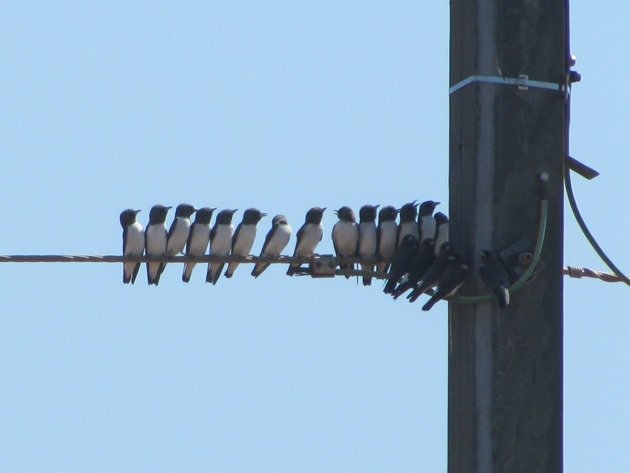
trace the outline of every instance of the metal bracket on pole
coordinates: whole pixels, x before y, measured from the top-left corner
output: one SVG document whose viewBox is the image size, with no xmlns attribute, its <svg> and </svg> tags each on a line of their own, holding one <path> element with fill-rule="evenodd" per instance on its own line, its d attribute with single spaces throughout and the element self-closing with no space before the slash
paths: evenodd
<svg viewBox="0 0 630 473">
<path fill-rule="evenodd" d="M 565 83 L 561 84 L 549 82 L 533 80 L 530 80 L 527 75 L 522 74 L 517 78 L 508 78 L 496 76 L 472 75 L 461 81 L 449 88 L 449 96 L 472 83 L 486 83 L 504 85 L 514 85 L 520 90 L 526 90 L 531 87 L 556 91 L 565 92 L 567 87 Z"/>
</svg>

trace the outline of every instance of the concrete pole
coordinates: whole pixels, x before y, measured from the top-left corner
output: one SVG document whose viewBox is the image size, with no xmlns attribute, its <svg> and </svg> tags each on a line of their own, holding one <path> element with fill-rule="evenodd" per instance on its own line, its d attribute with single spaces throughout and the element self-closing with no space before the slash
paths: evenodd
<svg viewBox="0 0 630 473">
<path fill-rule="evenodd" d="M 544 267 L 534 279 L 512 297 L 512 307 L 502 311 L 494 302 L 471 305 L 449 303 L 449 362 L 448 473 L 505 472 L 562 472 L 563 326 L 563 166 L 565 151 L 565 96 L 564 92 L 531 87 L 526 90 L 510 85 L 473 82 L 450 95 L 450 192 L 451 242 L 466 255 L 474 274 L 459 293 L 465 295 L 489 294 L 478 276 L 479 252 L 483 249 L 502 250 L 523 237 L 535 243 L 539 209 L 538 173 L 548 172 L 549 214 L 546 239 L 541 259 Z M 534 80 L 560 84 L 565 83 L 567 70 L 566 31 L 566 5 L 564 1 L 536 0 L 451 0 L 451 33 L 450 86 L 474 75 L 516 78 L 523 74 Z"/>
</svg>

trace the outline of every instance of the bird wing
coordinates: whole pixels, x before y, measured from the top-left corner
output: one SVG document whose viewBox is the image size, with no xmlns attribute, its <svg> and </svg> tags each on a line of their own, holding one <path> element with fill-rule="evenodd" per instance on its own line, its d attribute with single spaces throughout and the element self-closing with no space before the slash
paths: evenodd
<svg viewBox="0 0 630 473">
<path fill-rule="evenodd" d="M 238 237 L 241 229 L 242 223 L 239 223 L 232 237 L 231 247 L 231 251 L 234 252 L 234 247 L 237 241 L 238 241 Z"/>
</svg>

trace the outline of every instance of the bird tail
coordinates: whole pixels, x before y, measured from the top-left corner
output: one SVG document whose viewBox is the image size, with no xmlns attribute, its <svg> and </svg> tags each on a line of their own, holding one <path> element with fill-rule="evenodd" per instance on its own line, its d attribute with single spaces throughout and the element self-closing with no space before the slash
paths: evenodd
<svg viewBox="0 0 630 473">
<path fill-rule="evenodd" d="M 363 276 L 362 281 L 364 286 L 370 286 L 372 281 L 372 277 L 370 276 Z M 361 264 L 361 267 L 363 271 L 374 271 L 374 266 Z"/>
<path fill-rule="evenodd" d="M 423 305 L 422 310 L 424 311 L 428 311 L 442 298 L 438 297 L 440 296 L 434 295 Z"/>
<path fill-rule="evenodd" d="M 408 280 L 404 282 L 403 282 L 396 287 L 392 294 L 392 295 L 395 300 L 407 291 L 412 288 L 412 283 Z"/>
<path fill-rule="evenodd" d="M 256 278 L 262 274 L 262 272 L 266 270 L 266 268 L 270 265 L 267 263 L 256 263 L 251 273 L 252 276 Z"/>
<path fill-rule="evenodd" d="M 292 276 L 298 271 L 296 270 L 300 267 L 298 265 L 290 264 L 287 270 L 287 275 Z"/>
<path fill-rule="evenodd" d="M 147 277 L 149 285 L 158 285 L 161 273 L 160 269 L 162 263 L 147 262 Z"/>
<path fill-rule="evenodd" d="M 421 280 L 418 284 L 407 297 L 407 298 L 411 304 L 412 303 L 416 301 L 429 286 L 429 285 L 425 283 Z"/>
<path fill-rule="evenodd" d="M 225 264 L 226 263 L 212 263 L 209 264 L 206 278 L 206 282 L 209 283 L 211 282 L 215 286 L 221 275 L 222 270 Z"/>
<path fill-rule="evenodd" d="M 186 283 L 188 283 L 190 280 L 192 272 L 196 264 L 196 263 L 192 262 L 189 262 L 185 263 L 184 268 L 182 274 L 182 281 Z"/>
<path fill-rule="evenodd" d="M 225 277 L 227 278 L 231 278 L 239 264 L 238 262 L 232 262 L 228 264 L 228 267 L 225 273 Z"/>
<path fill-rule="evenodd" d="M 391 279 L 388 279 L 386 284 L 383 290 L 383 292 L 387 294 L 391 294 L 394 292 L 397 282 L 394 278 L 389 278 Z"/>
</svg>

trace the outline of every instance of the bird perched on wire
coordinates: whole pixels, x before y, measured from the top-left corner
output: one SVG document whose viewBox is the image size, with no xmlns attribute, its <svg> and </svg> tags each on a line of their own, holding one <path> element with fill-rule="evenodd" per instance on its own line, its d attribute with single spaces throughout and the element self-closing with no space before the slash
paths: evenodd
<svg viewBox="0 0 630 473">
<path fill-rule="evenodd" d="M 171 207 L 158 204 L 153 206 L 150 211 L 149 222 L 145 230 L 145 241 L 146 255 L 152 257 L 163 257 L 166 253 L 168 233 L 165 224 L 166 217 Z M 162 262 L 147 262 L 147 276 L 149 285 L 158 285 L 161 273 Z"/>
<path fill-rule="evenodd" d="M 219 212 L 216 219 L 210 234 L 210 255 L 223 256 L 229 256 L 232 244 L 232 237 L 234 232 L 234 228 L 232 224 L 232 218 L 237 209 L 232 210 L 226 209 Z M 210 282 L 215 286 L 220 276 L 225 263 L 221 262 L 209 262 L 206 278 L 206 282 Z"/>
<path fill-rule="evenodd" d="M 416 221 L 418 204 L 414 201 L 403 205 L 399 210 L 400 218 L 400 222 L 398 227 L 397 246 L 400 246 L 405 235 L 412 235 L 416 240 L 419 238 L 418 225 Z"/>
<path fill-rule="evenodd" d="M 278 257 L 287 245 L 290 239 L 292 232 L 292 230 L 288 223 L 287 218 L 283 215 L 275 215 L 272 221 L 272 226 L 267 235 L 260 254 L 261 257 Z M 257 262 L 254 267 L 251 274 L 252 276 L 257 277 L 268 267 L 270 263 L 264 262 Z"/>
<path fill-rule="evenodd" d="M 374 258 L 377 254 L 377 237 L 376 216 L 378 205 L 364 205 L 359 212 L 360 221 L 358 226 L 359 232 L 359 236 L 358 255 L 363 258 Z M 372 276 L 363 276 L 362 281 L 364 286 L 371 286 Z M 361 267 L 363 271 L 374 271 L 374 265 L 361 263 Z"/>
<path fill-rule="evenodd" d="M 422 278 L 424 274 L 434 261 L 436 257 L 434 253 L 434 240 L 431 238 L 425 238 L 420 244 L 419 248 L 412 260 L 407 273 L 401 282 L 395 289 L 391 295 L 396 299 L 408 290 L 413 288 Z"/>
<path fill-rule="evenodd" d="M 166 255 L 171 256 L 175 256 L 183 252 L 185 246 L 188 239 L 191 225 L 191 215 L 196 212 L 195 207 L 189 204 L 180 204 L 176 207 L 174 219 L 168 231 L 167 242 Z M 160 275 L 164 270 L 167 263 L 163 261 L 160 271 Z"/>
<path fill-rule="evenodd" d="M 434 236 L 435 243 L 434 247 L 436 256 L 438 255 L 441 247 L 445 242 L 449 241 L 449 220 L 447 216 L 442 212 L 438 212 L 434 214 L 435 223 L 436 221 L 435 238 Z"/>
<path fill-rule="evenodd" d="M 397 242 L 398 226 L 395 220 L 399 211 L 392 206 L 384 206 L 379 212 L 377 232 L 377 253 L 379 258 L 392 258 L 396 250 Z M 379 272 L 388 272 L 390 265 L 388 262 L 380 262 L 377 267 Z"/>
<path fill-rule="evenodd" d="M 422 308 L 423 311 L 428 311 L 440 300 L 453 295 L 460 289 L 469 273 L 469 268 L 464 262 L 460 253 L 455 253 L 447 258 L 447 263 L 440 276 L 436 290 L 429 300 L 426 302 Z"/>
<path fill-rule="evenodd" d="M 393 293 L 397 283 L 400 279 L 408 270 L 412 260 L 419 248 L 419 241 L 412 235 L 405 235 L 402 240 L 394 255 L 385 286 L 383 292 L 387 294 Z"/>
<path fill-rule="evenodd" d="M 445 242 L 440 248 L 439 254 L 428 269 L 425 272 L 412 291 L 407 297 L 409 302 L 413 302 L 428 289 L 432 287 L 438 283 L 440 277 L 450 258 L 454 253 L 454 248 L 449 242 Z"/>
<path fill-rule="evenodd" d="M 232 239 L 231 254 L 241 256 L 248 256 L 255 239 L 257 231 L 257 224 L 266 214 L 255 208 L 248 208 L 244 213 L 242 221 L 237 227 Z M 231 278 L 234 272 L 238 266 L 240 262 L 230 262 L 225 273 L 226 278 Z"/>
<path fill-rule="evenodd" d="M 418 210 L 418 221 L 419 239 L 422 243 L 423 239 L 429 238 L 434 239 L 436 230 L 436 221 L 433 215 L 436 206 L 441 203 L 430 200 L 421 203 Z"/>
<path fill-rule="evenodd" d="M 343 206 L 334 212 L 340 220 L 333 226 L 332 235 L 333 245 L 338 261 L 343 261 L 344 258 L 357 256 L 359 237 L 359 232 L 354 212 L 349 206 Z M 338 264 L 341 270 L 349 270 L 354 269 L 354 263 L 342 262 Z M 351 278 L 346 273 L 346 279 Z"/>
<path fill-rule="evenodd" d="M 310 256 L 313 254 L 316 247 L 321 240 L 323 235 L 323 228 L 322 223 L 323 213 L 327 208 L 313 207 L 306 213 L 305 223 L 298 229 L 296 246 L 292 257 L 299 257 Z M 301 265 L 298 263 L 291 263 L 286 274 L 292 276 Z"/>
<path fill-rule="evenodd" d="M 212 215 L 216 208 L 203 207 L 197 210 L 195 220 L 191 226 L 185 250 L 186 256 L 203 256 L 206 252 L 209 243 L 210 233 L 210 223 Z M 195 262 L 185 262 L 182 274 L 182 281 L 187 283 L 190 279 L 193 270 L 196 264 Z"/>
<path fill-rule="evenodd" d="M 479 269 L 480 276 L 484 282 L 493 292 L 497 297 L 499 307 L 504 308 L 510 306 L 510 293 L 508 289 L 509 283 L 507 272 L 492 252 L 488 250 L 482 250 L 480 255 L 482 264 Z"/>
<path fill-rule="evenodd" d="M 145 237 L 144 230 L 141 224 L 137 221 L 136 217 L 140 210 L 126 209 L 120 215 L 120 222 L 123 229 L 123 256 L 142 256 L 145 246 Z M 125 262 L 123 265 L 123 284 L 134 283 L 140 267 L 140 262 Z"/>
</svg>

